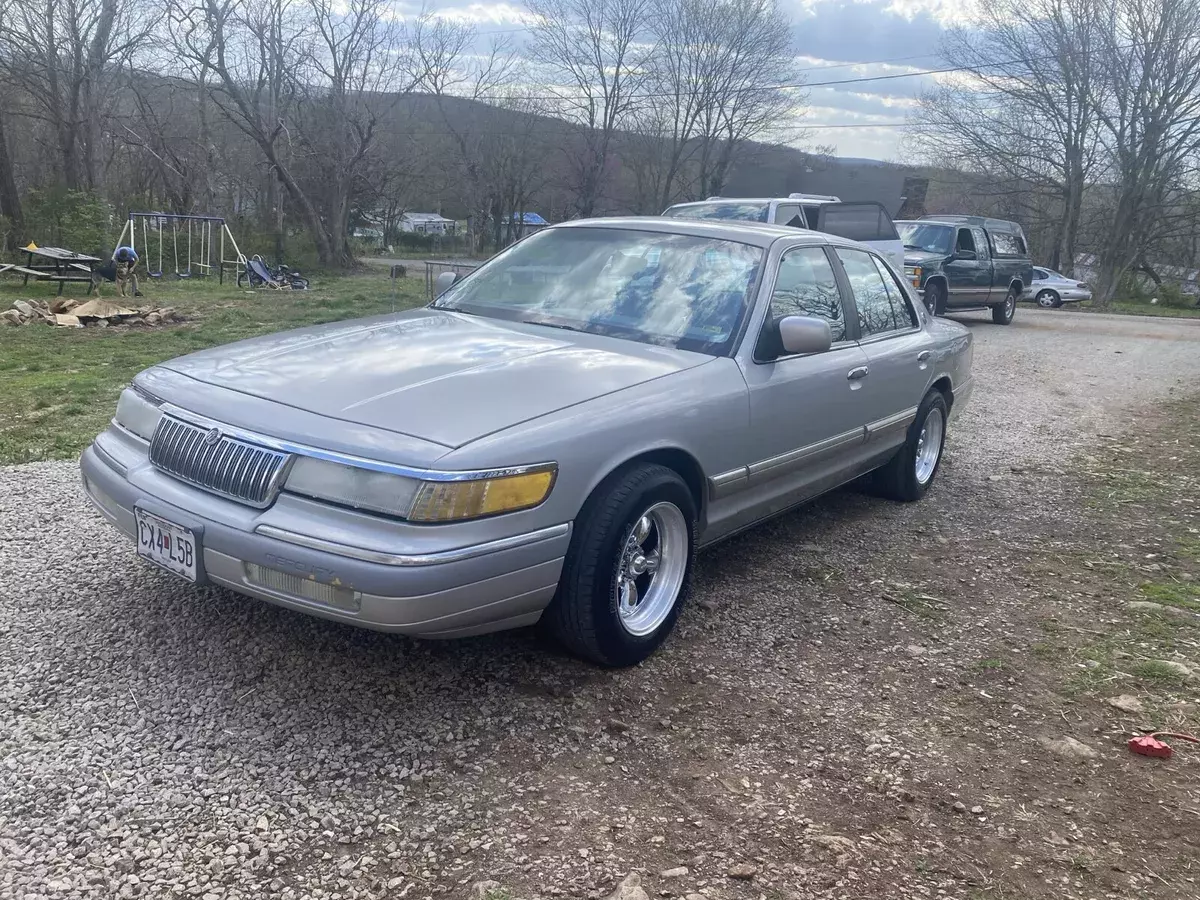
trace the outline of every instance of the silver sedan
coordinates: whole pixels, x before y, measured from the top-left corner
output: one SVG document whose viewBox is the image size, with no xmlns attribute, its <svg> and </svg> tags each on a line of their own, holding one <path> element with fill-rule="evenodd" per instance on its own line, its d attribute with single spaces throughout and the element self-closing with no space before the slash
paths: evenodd
<svg viewBox="0 0 1200 900">
<path fill-rule="evenodd" d="M 1036 302 L 1042 308 L 1059 308 L 1065 303 L 1087 301 L 1092 298 L 1090 287 L 1086 284 L 1044 267 L 1033 267 L 1033 280 L 1022 296 L 1023 300 Z"/>
<path fill-rule="evenodd" d="M 113 423 L 82 455 L 82 474 L 89 497 L 146 561 L 194 584 L 211 584 L 330 620 L 427 637 L 452 637 L 538 624 L 571 650 L 602 665 L 625 666 L 644 660 L 669 634 L 687 598 L 695 551 L 863 475 L 887 498 L 919 500 L 938 473 L 948 423 L 971 394 L 971 335 L 961 324 L 929 317 L 904 281 L 873 250 L 840 238 L 779 226 L 632 218 L 573 222 L 542 231 L 497 256 L 420 310 L 257 338 L 166 362 L 140 373 L 121 398 Z"/>
</svg>

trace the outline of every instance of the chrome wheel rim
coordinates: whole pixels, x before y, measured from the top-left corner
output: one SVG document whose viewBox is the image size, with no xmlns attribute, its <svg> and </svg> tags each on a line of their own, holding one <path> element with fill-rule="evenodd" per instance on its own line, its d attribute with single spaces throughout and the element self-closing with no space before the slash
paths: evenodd
<svg viewBox="0 0 1200 900">
<path fill-rule="evenodd" d="M 919 484 L 926 485 L 932 477 L 940 456 L 944 431 L 944 418 L 941 409 L 934 407 L 928 413 L 918 438 L 915 460 L 915 475 Z"/>
<path fill-rule="evenodd" d="M 673 609 L 683 584 L 688 560 L 688 532 L 685 517 L 678 507 L 668 502 L 661 502 L 650 507 L 635 520 L 625 539 L 617 567 L 615 590 L 619 619 L 623 628 L 630 634 L 640 637 L 650 635 L 661 626 Z"/>
<path fill-rule="evenodd" d="M 1038 305 L 1044 308 L 1052 308 L 1054 304 L 1054 295 L 1049 291 L 1044 291 L 1037 296 Z"/>
<path fill-rule="evenodd" d="M 1005 302 L 1005 311 L 1006 317 L 1011 317 L 1015 314 L 1016 298 L 1015 294 L 1010 291 Z"/>
</svg>

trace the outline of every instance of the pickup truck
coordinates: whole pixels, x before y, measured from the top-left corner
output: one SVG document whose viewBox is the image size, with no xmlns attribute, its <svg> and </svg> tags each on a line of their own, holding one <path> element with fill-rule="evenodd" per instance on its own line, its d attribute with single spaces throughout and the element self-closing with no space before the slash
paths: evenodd
<svg viewBox="0 0 1200 900">
<path fill-rule="evenodd" d="M 977 216 L 937 215 L 895 222 L 905 248 L 904 274 L 921 294 L 931 314 L 942 315 L 948 311 L 990 308 L 994 323 L 1006 325 L 1012 322 L 1018 300 L 1033 281 L 1033 267 L 1024 233 L 1017 223 Z"/>
</svg>

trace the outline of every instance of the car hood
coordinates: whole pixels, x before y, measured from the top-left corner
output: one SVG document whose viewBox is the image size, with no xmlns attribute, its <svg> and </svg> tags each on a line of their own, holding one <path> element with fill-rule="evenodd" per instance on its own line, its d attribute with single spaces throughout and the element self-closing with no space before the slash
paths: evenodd
<svg viewBox="0 0 1200 900">
<path fill-rule="evenodd" d="M 945 256 L 939 254 L 920 251 L 906 250 L 904 256 L 904 264 L 907 266 L 926 266 L 938 264 L 945 260 Z"/>
<path fill-rule="evenodd" d="M 163 363 L 162 367 L 205 383 L 336 419 L 404 434 L 453 448 L 497 431 L 588 400 L 711 361 L 710 356 L 597 335 L 559 331 L 429 308 L 391 316 L 315 327 L 258 338 L 200 352 Z"/>
</svg>

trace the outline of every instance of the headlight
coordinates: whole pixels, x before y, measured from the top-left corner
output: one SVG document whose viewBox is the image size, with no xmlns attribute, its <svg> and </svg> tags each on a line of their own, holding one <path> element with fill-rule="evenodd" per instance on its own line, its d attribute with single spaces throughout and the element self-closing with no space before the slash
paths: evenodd
<svg viewBox="0 0 1200 900">
<path fill-rule="evenodd" d="M 922 268 L 919 266 L 905 266 L 905 274 L 914 286 L 918 288 L 921 286 L 922 272 Z"/>
<path fill-rule="evenodd" d="M 526 472 L 454 481 L 429 481 L 301 456 L 295 460 L 285 486 L 286 490 L 348 506 L 424 523 L 461 521 L 531 508 L 541 503 L 550 492 L 556 473 L 556 466 L 542 466 Z"/>
<path fill-rule="evenodd" d="M 405 516 L 412 504 L 413 497 L 422 482 L 397 475 L 302 456 L 296 458 L 287 478 L 285 489 L 350 507 L 378 512 L 394 516 Z"/>
<path fill-rule="evenodd" d="M 132 388 L 126 388 L 120 396 L 115 418 L 117 423 L 127 430 L 147 441 L 151 440 L 162 414 L 159 403 L 153 401 L 146 395 Z"/>
</svg>

